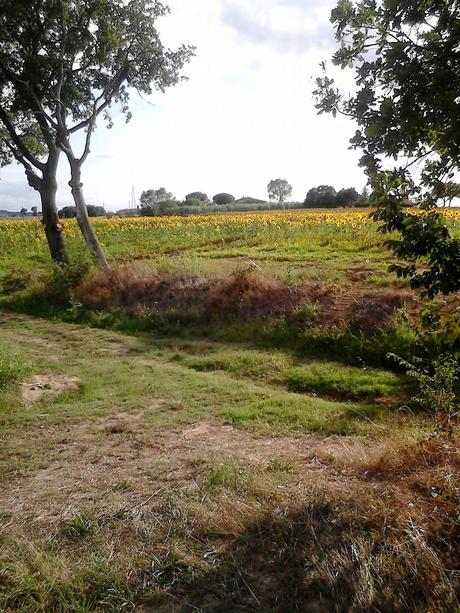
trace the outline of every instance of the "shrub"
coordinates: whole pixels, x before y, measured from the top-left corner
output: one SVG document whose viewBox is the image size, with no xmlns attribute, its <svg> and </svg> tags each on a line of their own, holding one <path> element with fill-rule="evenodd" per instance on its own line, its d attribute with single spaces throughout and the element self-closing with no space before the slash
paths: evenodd
<svg viewBox="0 0 460 613">
<path fill-rule="evenodd" d="M 213 202 L 218 205 L 226 205 L 235 202 L 235 199 L 233 195 L 226 193 L 218 193 L 220 194 L 216 194 L 213 198 Z"/>
<path fill-rule="evenodd" d="M 92 205 L 87 205 L 87 211 L 89 217 L 93 217 L 106 216 L 107 213 L 104 207 L 100 206 Z M 75 206 L 64 206 L 58 213 L 60 218 L 77 218 L 77 210 Z"/>
<path fill-rule="evenodd" d="M 448 416 L 452 415 L 458 407 L 455 390 L 455 384 L 459 380 L 460 370 L 460 366 L 457 360 L 452 356 L 448 354 L 441 355 L 433 361 L 415 357 L 411 362 L 393 354 L 389 355 L 401 366 L 405 367 L 408 376 L 416 379 L 419 387 L 419 395 L 415 396 L 413 399 L 418 405 L 429 412 L 433 413 L 444 414 Z"/>
<path fill-rule="evenodd" d="M 264 200 L 263 200 L 251 197 L 243 197 L 235 201 L 237 205 L 238 204 L 254 204 L 258 205 L 259 204 L 263 205 L 264 204 L 269 204 Z"/>
<path fill-rule="evenodd" d="M 179 203 L 175 200 L 167 200 L 159 203 L 159 214 L 162 215 L 173 215 L 177 214 L 179 207 Z"/>
<path fill-rule="evenodd" d="M 87 210 L 89 218 L 90 217 L 95 217 L 106 216 L 107 213 L 104 207 L 102 206 L 91 205 L 87 205 Z"/>
<path fill-rule="evenodd" d="M 59 210 L 58 214 L 60 218 L 76 218 L 77 213 L 76 211 L 76 207 L 74 206 L 66 206 Z"/>
<path fill-rule="evenodd" d="M 14 269 L 9 272 L 2 278 L 0 287 L 2 293 L 6 295 L 15 293 L 24 289 L 28 286 L 32 278 L 32 275 L 30 271 L 23 270 L 19 269 Z"/>
<path fill-rule="evenodd" d="M 72 295 L 72 290 L 76 288 L 83 280 L 92 268 L 92 262 L 86 254 L 75 259 L 65 267 L 58 264 L 54 264 L 51 273 L 48 278 L 46 284 L 46 293 L 58 304 L 67 304 L 71 301 Z"/>
</svg>

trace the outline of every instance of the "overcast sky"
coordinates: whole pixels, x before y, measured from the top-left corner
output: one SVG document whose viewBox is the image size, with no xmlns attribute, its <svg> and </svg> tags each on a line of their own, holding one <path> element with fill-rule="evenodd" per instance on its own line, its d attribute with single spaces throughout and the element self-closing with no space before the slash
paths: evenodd
<svg viewBox="0 0 460 613">
<path fill-rule="evenodd" d="M 312 98 L 313 78 L 320 73 L 319 62 L 330 57 L 335 46 L 329 16 L 337 0 L 169 0 L 172 14 L 158 23 L 164 42 L 173 47 L 183 42 L 197 46 L 196 56 L 185 69 L 188 80 L 163 94 L 153 94 L 149 102 L 133 98 L 133 120 L 127 125 L 119 117 L 110 131 L 101 122 L 94 136 L 92 152 L 84 168 L 83 180 L 88 203 L 101 204 L 112 210 L 127 207 L 134 184 L 137 198 L 144 189 L 165 187 L 180 199 L 191 191 L 205 191 L 210 196 L 223 191 L 242 196 L 267 197 L 266 186 L 271 179 L 280 177 L 288 180 L 294 187 L 293 199 L 303 200 L 309 187 L 326 183 L 339 187 L 355 186 L 361 189 L 366 181 L 358 165 L 359 153 L 348 150 L 348 142 L 355 128 L 349 120 L 317 115 Z M 0 170 L 0 208 L 16 209 L 39 204 L 38 194 L 27 186 L 22 167 L 11 166 Z M 65 157 L 61 162 L 58 201 L 60 205 L 71 204 Z"/>
</svg>

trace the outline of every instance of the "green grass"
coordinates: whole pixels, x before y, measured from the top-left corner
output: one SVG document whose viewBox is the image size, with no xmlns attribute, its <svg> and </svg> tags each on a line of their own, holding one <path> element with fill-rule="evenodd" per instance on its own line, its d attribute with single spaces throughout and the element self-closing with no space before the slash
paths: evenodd
<svg viewBox="0 0 460 613">
<path fill-rule="evenodd" d="M 5 391 L 10 386 L 20 380 L 26 371 L 24 359 L 20 356 L 12 352 L 5 347 L 0 345 L 0 391 Z"/>
<path fill-rule="evenodd" d="M 51 267 L 39 224 L 24 225 L 23 232 L 4 232 L 0 226 L 0 305 L 45 318 L 1 314 L 0 328 L 5 351 L 0 353 L 0 409 L 0 476 L 3 485 L 0 502 L 0 610 L 10 613 L 99 612 L 111 611 L 192 609 L 221 611 L 322 609 L 327 610 L 454 610 L 451 573 L 458 563 L 454 558 L 455 505 L 454 442 L 443 441 L 441 456 L 432 451 L 433 421 L 392 411 L 405 403 L 406 380 L 381 368 L 360 365 L 383 364 L 388 350 L 403 353 L 414 346 L 415 334 L 401 317 L 390 331 L 366 336 L 352 328 L 323 326 L 324 311 L 313 302 L 298 310 L 292 320 L 213 322 L 153 321 L 122 312 L 86 311 L 68 300 L 68 289 L 85 268 L 81 240 L 70 223 L 65 229 L 75 266 L 64 274 Z M 340 293 L 406 286 L 385 272 L 390 258 L 373 223 L 357 228 L 326 223 L 297 226 L 256 215 L 243 225 L 230 215 L 224 222 L 162 222 L 159 226 L 96 222 L 96 228 L 113 262 L 124 264 L 146 257 L 146 266 L 213 278 L 230 276 L 251 257 L 267 276 L 293 287 L 305 281 Z M 29 376 L 52 373 L 80 378 L 80 387 L 27 404 L 20 399 L 18 382 Z M 423 454 L 409 453 L 411 476 L 407 481 L 407 467 L 385 469 L 414 441 L 428 441 Z"/>
<path fill-rule="evenodd" d="M 249 402 L 244 405 L 228 407 L 223 412 L 223 416 L 235 426 L 248 428 L 260 434 L 295 432 L 319 432 L 325 434 L 367 434 L 373 430 L 373 423 L 386 415 L 385 411 L 375 405 L 360 405 L 330 401 L 318 398 L 309 398 L 287 393 L 274 393 L 269 400 L 264 399 L 253 402 Z"/>
<path fill-rule="evenodd" d="M 403 378 L 387 371 L 344 366 L 343 364 L 331 362 L 317 362 L 300 367 L 289 369 L 285 374 L 285 379 L 289 390 L 294 392 L 312 394 L 328 397 L 343 399 L 361 400 L 401 394 L 405 382 Z"/>
<path fill-rule="evenodd" d="M 307 431 L 365 433 L 373 432 L 372 422 L 362 416 L 372 414 L 372 419 L 386 415 L 376 407 L 369 408 L 349 402 L 332 401 L 289 392 L 281 380 L 282 373 L 293 360 L 293 355 L 234 346 L 225 348 L 219 343 L 165 339 L 146 334 L 133 336 L 56 322 L 10 316 L 8 325 L 2 326 L 5 341 L 13 343 L 27 360 L 33 364 L 33 374 L 53 372 L 79 378 L 81 383 L 77 390 L 68 390 L 54 398 L 46 397 L 24 410 L 22 403 L 13 397 L 6 403 L 0 403 L 0 425 L 6 438 L 5 455 L 0 456 L 0 472 L 27 471 L 38 466 L 47 466 L 56 456 L 53 438 L 43 439 L 37 449 L 17 433 L 38 428 L 54 428 L 67 424 L 85 423 L 96 434 L 98 421 L 114 414 L 144 411 L 142 440 L 149 441 L 157 429 L 181 426 L 199 419 L 216 419 L 258 433 L 299 433 Z M 201 360 L 205 360 L 206 367 L 202 368 Z M 151 405 L 156 408 L 145 411 Z"/>
<path fill-rule="evenodd" d="M 210 488 L 217 488 L 221 487 L 227 489 L 238 490 L 247 483 L 248 477 L 244 470 L 239 465 L 222 463 L 211 469 L 207 477 L 206 485 Z"/>
<path fill-rule="evenodd" d="M 94 528 L 94 523 L 92 519 L 85 513 L 79 513 L 71 519 L 67 521 L 63 528 L 61 530 L 61 534 L 69 538 L 74 539 L 79 539 L 83 538 L 92 532 Z"/>
</svg>

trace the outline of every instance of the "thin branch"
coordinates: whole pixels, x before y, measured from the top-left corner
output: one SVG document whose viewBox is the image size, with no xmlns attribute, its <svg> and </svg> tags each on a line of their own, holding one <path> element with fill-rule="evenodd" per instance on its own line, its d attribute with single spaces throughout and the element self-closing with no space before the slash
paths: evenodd
<svg viewBox="0 0 460 613">
<path fill-rule="evenodd" d="M 6 78 L 10 80 L 15 85 L 17 90 L 19 94 L 26 92 L 30 95 L 37 107 L 38 111 L 46 120 L 51 126 L 56 127 L 56 125 L 53 120 L 51 116 L 47 114 L 43 107 L 41 102 L 33 88 L 26 82 L 21 79 L 12 71 L 2 64 L 1 63 L 0 69 L 4 74 Z"/>
</svg>

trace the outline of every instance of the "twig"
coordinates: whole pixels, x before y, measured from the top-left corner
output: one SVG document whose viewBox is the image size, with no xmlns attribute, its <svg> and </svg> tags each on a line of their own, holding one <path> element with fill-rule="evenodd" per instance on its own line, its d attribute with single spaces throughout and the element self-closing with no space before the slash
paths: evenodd
<svg viewBox="0 0 460 613">
<path fill-rule="evenodd" d="M 158 490 L 148 497 L 148 498 L 141 502 L 128 509 L 123 510 L 126 513 L 128 513 L 148 503 L 148 502 L 162 491 L 162 488 L 159 488 Z"/>
</svg>

